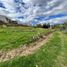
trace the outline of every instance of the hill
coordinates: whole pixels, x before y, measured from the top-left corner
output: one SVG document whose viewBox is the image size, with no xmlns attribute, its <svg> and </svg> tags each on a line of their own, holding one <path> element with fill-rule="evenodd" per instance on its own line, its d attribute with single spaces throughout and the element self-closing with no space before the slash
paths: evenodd
<svg viewBox="0 0 67 67">
<path fill-rule="evenodd" d="M 0 26 L 4 25 L 9 26 L 14 26 L 19 25 L 17 21 L 12 20 L 9 18 L 5 16 L 1 15 L 0 16 Z"/>
</svg>

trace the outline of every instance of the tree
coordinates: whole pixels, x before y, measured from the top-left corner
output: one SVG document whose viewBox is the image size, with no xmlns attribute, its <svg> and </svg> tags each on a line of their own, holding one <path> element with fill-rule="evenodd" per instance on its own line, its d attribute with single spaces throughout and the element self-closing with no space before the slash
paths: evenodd
<svg viewBox="0 0 67 67">
<path fill-rule="evenodd" d="M 67 22 L 66 23 L 65 21 L 64 26 L 67 30 Z"/>
</svg>

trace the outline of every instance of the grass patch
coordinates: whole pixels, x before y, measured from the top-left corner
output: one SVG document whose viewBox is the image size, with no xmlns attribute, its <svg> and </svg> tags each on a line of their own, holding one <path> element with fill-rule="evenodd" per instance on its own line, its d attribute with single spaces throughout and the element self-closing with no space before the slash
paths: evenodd
<svg viewBox="0 0 67 67">
<path fill-rule="evenodd" d="M 48 30 L 40 28 L 24 27 L 7 27 L 5 28 L 0 28 L 0 51 L 1 49 L 4 50 L 8 50 L 19 47 L 20 46 L 27 45 L 25 44 L 29 45 L 29 43 L 31 43 L 37 40 L 38 38 L 39 37 L 45 34 L 45 35 L 51 31 L 49 30 Z"/>
<path fill-rule="evenodd" d="M 58 67 L 55 65 L 56 64 L 56 60 L 57 60 L 58 55 L 60 55 L 62 49 L 61 37 L 60 37 L 60 33 L 56 32 L 54 33 L 53 37 L 51 39 L 47 44 L 42 47 L 41 49 L 38 50 L 38 51 L 34 54 L 33 55 L 27 56 L 26 57 L 18 57 L 11 60 L 3 63 L 0 63 L 0 67 Z M 65 38 L 67 38 L 66 37 L 63 39 L 65 42 L 64 42 L 64 45 L 65 45 L 65 43 L 67 44 L 67 42 Z M 67 49 L 66 46 L 64 48 L 66 48 Z M 66 52 L 64 51 L 64 52 Z M 65 36 L 65 35 L 64 35 Z M 65 39 L 65 40 L 64 39 Z M 66 54 L 66 53 L 65 53 Z"/>
</svg>

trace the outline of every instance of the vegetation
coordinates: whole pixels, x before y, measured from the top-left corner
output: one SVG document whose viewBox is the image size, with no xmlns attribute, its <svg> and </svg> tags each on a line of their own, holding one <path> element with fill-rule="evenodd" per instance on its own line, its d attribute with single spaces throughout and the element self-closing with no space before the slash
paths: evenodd
<svg viewBox="0 0 67 67">
<path fill-rule="evenodd" d="M 65 28 L 67 28 L 67 22 L 65 22 L 64 25 Z"/>
<path fill-rule="evenodd" d="M 35 53 L 32 55 L 31 55 L 24 57 L 17 57 L 11 60 L 6 62 L 0 63 L 0 67 L 65 67 L 63 66 L 67 67 L 67 35 L 66 34 L 62 34 L 62 33 L 57 31 L 57 32 L 54 33 L 53 36 L 49 42 L 42 47 Z"/>
<path fill-rule="evenodd" d="M 65 23 L 63 24 L 54 26 L 53 28 L 57 31 L 53 32 L 53 34 L 52 38 L 37 51 L 33 54 L 21 57 L 19 57 L 19 56 L 9 60 L 10 61 L 0 62 L 0 67 L 67 67 L 67 34 L 66 34 L 62 33 L 64 32 L 66 33 L 67 29 L 67 23 Z M 43 29 L 45 25 L 44 24 L 43 28 L 39 28 L 27 27 L 23 27 L 19 26 L 15 27 L 0 27 L 0 50 L 6 51 L 21 47 L 22 46 L 26 45 L 27 46 L 31 43 L 36 41 L 44 35 L 46 35 L 50 33 L 51 32 L 53 31 L 50 29 Z M 58 31 L 56 30 L 60 29 L 63 31 Z M 41 25 L 37 26 L 40 27 L 40 26 Z"/>
<path fill-rule="evenodd" d="M 60 30 L 64 32 L 66 35 L 67 33 L 67 22 L 63 23 L 65 24 L 60 24 L 59 26 Z"/>
<path fill-rule="evenodd" d="M 3 49 L 3 50 L 7 50 L 19 47 L 19 46 L 28 45 L 30 44 L 28 43 L 31 43 L 35 41 L 41 36 L 45 34 L 45 35 L 51 31 L 49 30 L 47 30 L 39 28 L 23 27 L 6 27 L 4 28 L 0 28 L 0 50 Z"/>
<path fill-rule="evenodd" d="M 47 29 L 50 28 L 50 24 L 48 23 L 49 24 L 43 23 L 45 24 L 37 24 L 36 27 L 39 28 L 43 28 Z"/>
</svg>

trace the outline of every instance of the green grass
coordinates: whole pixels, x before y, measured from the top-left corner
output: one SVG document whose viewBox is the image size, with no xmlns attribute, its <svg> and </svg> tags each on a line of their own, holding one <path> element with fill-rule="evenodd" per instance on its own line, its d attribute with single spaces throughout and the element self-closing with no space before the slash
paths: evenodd
<svg viewBox="0 0 67 67">
<path fill-rule="evenodd" d="M 53 36 L 49 42 L 42 47 L 35 53 L 32 55 L 31 55 L 24 57 L 17 57 L 11 60 L 6 62 L 0 63 L 0 67 L 62 67 L 66 66 L 67 67 L 67 35 L 63 34 L 59 32 L 55 32 L 53 35 Z"/>
<path fill-rule="evenodd" d="M 49 31 L 50 33 L 50 30 L 46 30 L 41 28 L 37 28 L 25 27 L 7 27 L 5 28 L 0 28 L 0 50 L 8 50 L 19 47 L 19 46 L 28 45 L 28 44 L 33 42 L 39 38 L 37 37 L 39 37 L 45 34 L 46 35 Z"/>
</svg>

